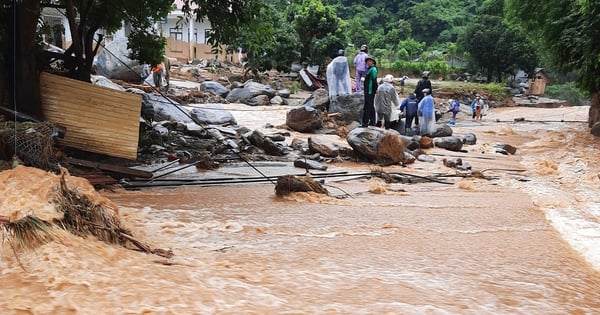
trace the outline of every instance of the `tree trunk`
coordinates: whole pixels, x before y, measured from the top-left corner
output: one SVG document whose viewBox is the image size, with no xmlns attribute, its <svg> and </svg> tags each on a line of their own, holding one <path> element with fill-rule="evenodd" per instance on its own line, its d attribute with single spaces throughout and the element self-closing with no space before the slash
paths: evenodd
<svg viewBox="0 0 600 315">
<path fill-rule="evenodd" d="M 596 122 L 600 121 L 600 91 L 596 91 L 596 92 L 591 93 L 591 105 L 589 110 L 588 119 L 588 127 L 592 127 Z"/>
<path fill-rule="evenodd" d="M 41 9 L 39 0 L 25 0 L 16 6 L 16 22 L 14 19 L 15 14 L 11 14 L 9 18 L 9 38 L 15 37 L 13 42 L 9 44 L 9 51 L 7 55 L 6 65 L 13 65 L 7 67 L 9 75 L 7 79 L 9 89 L 18 112 L 21 112 L 42 120 L 40 85 L 40 78 L 37 61 L 39 49 L 35 42 L 36 28 Z"/>
</svg>

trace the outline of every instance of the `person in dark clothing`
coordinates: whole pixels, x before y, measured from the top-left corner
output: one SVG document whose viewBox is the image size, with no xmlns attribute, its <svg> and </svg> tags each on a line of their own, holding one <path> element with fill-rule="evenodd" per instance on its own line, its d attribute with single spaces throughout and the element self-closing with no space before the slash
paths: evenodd
<svg viewBox="0 0 600 315">
<path fill-rule="evenodd" d="M 364 101 L 363 114 L 362 118 L 361 127 L 374 126 L 376 125 L 376 115 L 374 105 L 375 94 L 377 93 L 378 85 L 377 79 L 378 71 L 376 66 L 376 62 L 372 56 L 369 56 L 365 58 L 368 68 L 364 83 Z"/>
<path fill-rule="evenodd" d="M 429 75 L 429 71 L 424 71 L 423 74 L 422 79 L 419 80 L 416 87 L 414 92 L 416 96 L 417 102 L 421 102 L 419 101 L 424 98 L 423 90 L 426 89 L 432 90 L 431 82 L 428 77 Z"/>
<path fill-rule="evenodd" d="M 412 123 L 414 118 L 415 123 L 415 127 L 419 128 L 419 119 L 417 113 L 418 103 L 416 97 L 414 93 L 410 93 L 409 98 L 406 99 L 401 103 L 400 110 L 405 113 L 405 135 L 413 135 Z"/>
</svg>

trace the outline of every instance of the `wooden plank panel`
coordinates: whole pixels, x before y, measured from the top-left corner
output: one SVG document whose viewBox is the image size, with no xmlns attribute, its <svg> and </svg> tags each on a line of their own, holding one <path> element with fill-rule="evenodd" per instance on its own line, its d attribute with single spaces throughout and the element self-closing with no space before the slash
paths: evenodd
<svg viewBox="0 0 600 315">
<path fill-rule="evenodd" d="M 64 138 L 59 141 L 63 145 L 91 152 L 129 159 L 136 159 L 139 136 L 139 121 L 142 100 L 140 95 L 118 91 L 71 79 L 42 72 L 41 79 L 42 105 L 45 118 L 49 121 L 59 124 L 68 128 Z"/>
</svg>

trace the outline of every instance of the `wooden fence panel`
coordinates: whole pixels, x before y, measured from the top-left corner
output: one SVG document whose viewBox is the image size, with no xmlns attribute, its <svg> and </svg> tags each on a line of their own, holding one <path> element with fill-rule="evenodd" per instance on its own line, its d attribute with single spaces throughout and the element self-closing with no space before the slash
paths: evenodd
<svg viewBox="0 0 600 315">
<path fill-rule="evenodd" d="M 41 74 L 41 88 L 43 113 L 46 120 L 64 126 L 67 130 L 64 139 L 59 139 L 61 145 L 86 151 L 104 154 L 110 156 L 136 160 L 139 137 L 139 123 L 142 99 L 140 95 L 113 90 L 88 83 L 46 73 Z"/>
</svg>

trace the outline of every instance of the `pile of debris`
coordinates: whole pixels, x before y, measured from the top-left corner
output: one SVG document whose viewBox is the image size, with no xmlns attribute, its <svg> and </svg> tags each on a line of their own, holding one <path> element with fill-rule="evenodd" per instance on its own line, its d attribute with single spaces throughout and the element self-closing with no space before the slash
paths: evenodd
<svg viewBox="0 0 600 315">
<path fill-rule="evenodd" d="M 156 249 L 136 239 L 120 220 L 117 206 L 109 200 L 99 195 L 91 185 L 83 178 L 70 176 L 65 169 L 61 169 L 60 174 L 56 175 L 37 168 L 18 166 L 12 169 L 0 172 L 0 183 L 11 183 L 6 185 L 0 185 L 0 193 L 3 197 L 0 201 L 0 230 L 3 236 L 2 243 L 8 242 L 15 253 L 20 250 L 32 249 L 59 238 L 61 231 L 66 231 L 74 235 L 82 237 L 91 236 L 99 240 L 112 244 L 118 244 L 125 247 L 170 258 L 172 254 L 171 250 Z"/>
</svg>

